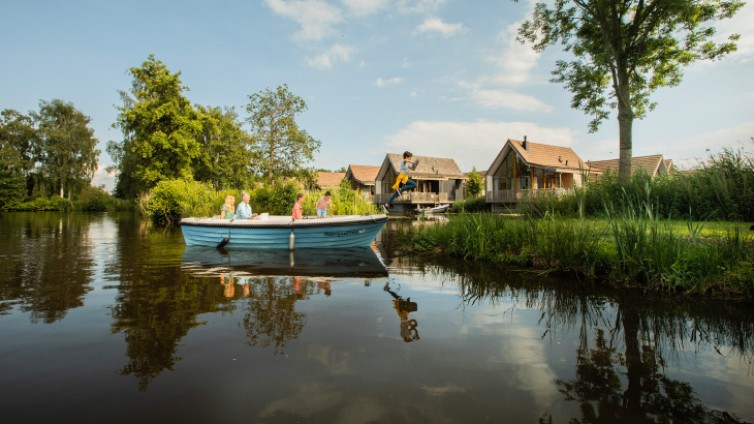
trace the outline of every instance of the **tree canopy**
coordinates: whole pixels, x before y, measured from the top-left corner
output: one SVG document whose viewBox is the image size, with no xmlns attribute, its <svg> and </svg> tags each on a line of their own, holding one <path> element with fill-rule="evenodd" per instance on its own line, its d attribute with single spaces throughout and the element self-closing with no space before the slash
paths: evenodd
<svg viewBox="0 0 754 424">
<path fill-rule="evenodd" d="M 738 35 L 731 35 L 726 41 L 716 42 L 713 21 L 732 17 L 745 2 L 737 0 L 556 0 L 553 5 L 537 3 L 532 18 L 524 22 L 519 29 L 519 40 L 531 42 L 535 50 L 540 51 L 559 42 L 565 50 L 573 55 L 573 59 L 557 61 L 552 82 L 563 83 L 573 95 L 571 105 L 594 117 L 588 127 L 593 133 L 609 115 L 609 110 L 617 108 L 620 142 L 619 175 L 622 180 L 631 175 L 632 139 L 632 125 L 634 118 L 640 119 L 655 107 L 649 95 L 659 87 L 679 85 L 682 77 L 682 67 L 698 60 L 713 60 L 735 51 Z"/>
<path fill-rule="evenodd" d="M 120 92 L 124 104 L 118 108 L 120 113 L 114 126 L 121 129 L 124 139 L 121 143 L 110 142 L 107 149 L 120 171 L 115 193 L 120 197 L 134 197 L 149 190 L 163 179 L 193 179 L 192 163 L 201 155 L 201 145 L 199 140 L 202 129 L 202 122 L 199 116 L 183 93 L 187 89 L 180 80 L 180 72 L 172 74 L 165 65 L 151 54 L 141 67 L 134 67 L 130 69 L 133 80 L 130 93 Z"/>
<path fill-rule="evenodd" d="M 473 167 L 471 172 L 468 174 L 467 187 L 468 194 L 472 197 L 476 197 L 482 192 L 483 188 L 483 180 L 481 176 L 477 171 L 475 167 Z"/>
<path fill-rule="evenodd" d="M 306 110 L 306 105 L 304 100 L 289 91 L 287 85 L 281 85 L 274 91 L 267 89 L 249 96 L 249 103 L 246 108 L 250 115 L 247 121 L 250 125 L 255 148 L 260 154 L 262 164 L 267 173 L 267 178 L 271 181 L 275 177 L 294 177 L 306 174 L 304 164 L 314 158 L 313 154 L 319 150 L 321 143 L 299 127 L 295 120 L 296 116 Z"/>
<path fill-rule="evenodd" d="M 67 192 L 69 200 L 72 193 L 90 184 L 97 167 L 97 161 L 100 151 L 96 148 L 97 140 L 94 136 L 94 130 L 88 127 L 91 119 L 75 108 L 72 103 L 67 103 L 57 99 L 48 102 L 44 101 L 40 102 L 40 113 L 34 113 L 33 117 L 37 124 L 40 147 L 39 162 L 41 172 L 59 193 L 62 199 Z"/>
<path fill-rule="evenodd" d="M 217 190 L 221 189 L 250 187 L 257 173 L 261 172 L 258 156 L 252 149 L 252 139 L 242 128 L 237 115 L 233 109 L 222 109 L 218 107 L 212 107 L 196 106 L 202 123 L 202 129 L 200 138 L 201 154 L 196 160 L 194 167 L 195 171 L 194 178 L 198 181 L 208 182 Z"/>
<path fill-rule="evenodd" d="M 12 109 L 5 109 L 0 114 L 0 207 L 12 200 L 21 200 L 26 193 L 26 187 L 32 184 L 31 174 L 38 156 L 38 137 L 33 121 L 30 116 L 22 114 Z"/>
</svg>

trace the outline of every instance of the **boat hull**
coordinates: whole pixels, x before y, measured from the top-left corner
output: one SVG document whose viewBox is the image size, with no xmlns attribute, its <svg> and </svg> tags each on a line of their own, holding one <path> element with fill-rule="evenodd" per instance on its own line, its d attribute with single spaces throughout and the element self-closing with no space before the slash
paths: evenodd
<svg viewBox="0 0 754 424">
<path fill-rule="evenodd" d="M 388 220 L 385 215 L 368 215 L 366 216 L 348 216 L 317 219 L 306 219 L 293 221 L 288 217 L 271 217 L 266 220 L 245 220 L 233 221 L 210 218 L 185 218 L 181 220 L 181 228 L 185 242 L 189 246 L 208 246 L 215 247 L 222 243 L 224 248 L 286 249 L 315 248 L 335 248 L 368 247 Z"/>
</svg>

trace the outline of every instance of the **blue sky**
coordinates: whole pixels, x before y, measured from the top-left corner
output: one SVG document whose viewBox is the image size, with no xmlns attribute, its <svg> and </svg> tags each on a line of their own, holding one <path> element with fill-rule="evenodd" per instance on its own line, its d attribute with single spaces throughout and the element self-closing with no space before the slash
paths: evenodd
<svg viewBox="0 0 754 424">
<path fill-rule="evenodd" d="M 387 152 L 413 151 L 417 155 L 453 157 L 464 171 L 487 168 L 508 138 L 528 137 L 531 141 L 571 147 L 586 161 L 617 157 L 618 133 L 614 115 L 596 134 L 587 133 L 588 116 L 570 108 L 570 95 L 561 84 L 549 83 L 553 63 L 564 55 L 557 46 L 539 54 L 515 41 L 516 28 L 532 13 L 533 4 L 527 1 L 487 0 L 364 0 L 104 1 L 0 0 L 3 22 L 0 31 L 5 59 L 0 67 L 0 109 L 37 110 L 39 101 L 57 98 L 70 102 L 90 117 L 103 153 L 99 160 L 104 167 L 113 163 L 104 151 L 107 140 L 121 140 L 120 132 L 112 128 L 120 101 L 118 92 L 130 88 L 129 67 L 140 66 L 151 53 L 177 73 L 190 91 L 184 94 L 195 104 L 233 107 L 244 118 L 248 95 L 284 84 L 307 102 L 308 110 L 299 117 L 299 125 L 323 143 L 312 166 L 334 169 L 353 164 L 379 165 Z M 688 168 L 706 155 L 726 147 L 754 149 L 754 39 L 754 4 L 747 4 L 734 19 L 718 23 L 718 36 L 741 33 L 738 52 L 718 62 L 696 64 L 686 69 L 681 86 L 661 89 L 653 95 L 658 108 L 634 124 L 634 156 L 660 153 Z M 95 182 L 111 184 L 100 170 Z"/>
</svg>

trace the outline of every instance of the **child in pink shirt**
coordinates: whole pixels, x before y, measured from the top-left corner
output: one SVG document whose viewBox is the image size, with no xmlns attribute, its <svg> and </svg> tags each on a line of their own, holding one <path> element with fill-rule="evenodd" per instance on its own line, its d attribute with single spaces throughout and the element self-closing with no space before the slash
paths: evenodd
<svg viewBox="0 0 754 424">
<path fill-rule="evenodd" d="M 293 207 L 292 212 L 292 217 L 293 221 L 303 219 L 303 208 L 301 204 L 301 202 L 304 198 L 304 194 L 303 193 L 299 193 L 296 198 L 296 202 Z"/>
</svg>

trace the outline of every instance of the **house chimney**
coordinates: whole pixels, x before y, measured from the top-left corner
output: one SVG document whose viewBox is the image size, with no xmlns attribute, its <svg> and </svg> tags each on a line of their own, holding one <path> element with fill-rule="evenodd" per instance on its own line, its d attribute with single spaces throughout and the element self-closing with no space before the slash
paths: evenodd
<svg viewBox="0 0 754 424">
<path fill-rule="evenodd" d="M 522 143 L 522 147 L 525 149 L 523 150 L 528 150 L 527 143 L 527 137 L 528 136 L 524 135 L 523 141 Z"/>
</svg>

